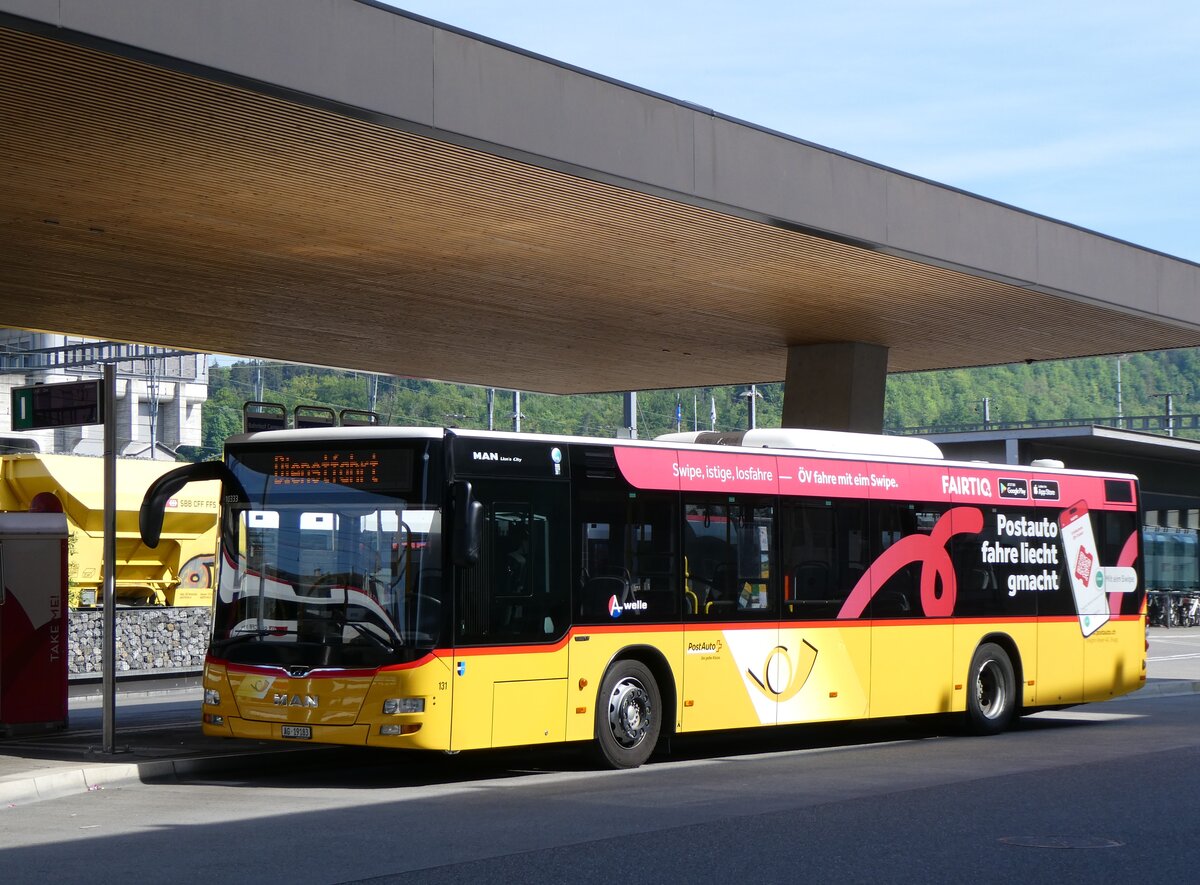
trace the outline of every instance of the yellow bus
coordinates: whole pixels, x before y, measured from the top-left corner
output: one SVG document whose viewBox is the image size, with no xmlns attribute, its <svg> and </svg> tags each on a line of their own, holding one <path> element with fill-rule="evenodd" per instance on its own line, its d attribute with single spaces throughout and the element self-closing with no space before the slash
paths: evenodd
<svg viewBox="0 0 1200 885">
<path fill-rule="evenodd" d="M 731 434 L 677 434 L 647 442 L 430 429 L 365 428 L 262 432 L 229 439 L 224 461 L 183 467 L 152 486 L 141 509 L 143 537 L 154 544 L 164 502 L 191 479 L 221 479 L 223 504 L 213 634 L 204 671 L 203 730 L 216 736 L 454 751 L 561 742 L 592 741 L 607 766 L 636 767 L 670 734 L 821 721 L 957 713 L 976 733 L 998 733 L 1018 714 L 1115 697 L 1138 689 L 1146 679 L 1145 602 L 1136 478 L 1051 468 L 950 462 L 929 441 L 816 431 L 762 430 Z"/>
</svg>

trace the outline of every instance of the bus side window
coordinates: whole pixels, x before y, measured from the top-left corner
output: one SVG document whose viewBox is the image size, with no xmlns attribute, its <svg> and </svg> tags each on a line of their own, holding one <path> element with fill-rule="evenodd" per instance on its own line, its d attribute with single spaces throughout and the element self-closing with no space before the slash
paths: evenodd
<svg viewBox="0 0 1200 885">
<path fill-rule="evenodd" d="M 457 639 L 464 644 L 506 642 L 544 642 L 563 636 L 567 628 L 570 586 L 567 563 L 568 536 L 566 487 L 556 483 L 515 483 L 504 481 L 480 480 L 474 483 L 477 495 L 486 508 L 487 524 L 479 565 L 458 571 Z"/>
<path fill-rule="evenodd" d="M 923 504 L 892 502 L 880 502 L 872 506 L 872 525 L 876 547 L 872 554 L 875 560 L 893 545 L 914 534 L 929 534 L 948 508 L 946 504 Z M 927 566 L 918 558 L 897 569 L 873 594 L 869 609 L 870 618 L 921 618 L 925 613 L 921 599 L 920 586 L 922 570 Z M 939 594 L 945 590 L 939 587 Z"/>
<path fill-rule="evenodd" d="M 862 510 L 858 504 L 843 505 L 832 501 L 798 501 L 785 499 L 781 507 L 781 561 L 783 580 L 783 617 L 799 619 L 835 619 L 853 585 L 847 577 L 847 562 L 849 545 L 844 537 L 839 541 L 839 530 L 844 536 L 853 520 L 853 510 Z"/>
<path fill-rule="evenodd" d="M 1133 512 L 1097 511 L 1095 515 L 1098 519 L 1097 536 L 1098 551 L 1101 563 L 1106 566 L 1116 565 L 1126 545 L 1138 530 L 1137 519 Z M 1180 575 L 1179 588 L 1193 593 L 1197 587 L 1194 549 L 1196 534 L 1185 529 L 1173 533 L 1177 543 L 1184 550 L 1181 558 L 1186 567 L 1184 573 Z M 1120 614 L 1138 614 L 1144 600 L 1145 586 L 1139 586 L 1135 592 L 1122 595 Z"/>
<path fill-rule="evenodd" d="M 777 616 L 778 606 L 774 578 L 774 506 L 724 497 L 684 500 L 684 550 L 685 564 L 684 587 L 685 611 L 689 617 L 716 619 L 763 618 Z"/>
<path fill-rule="evenodd" d="M 581 485 L 576 501 L 575 531 L 579 558 L 576 597 L 576 613 L 581 623 L 604 623 L 621 614 L 647 623 L 676 621 L 679 616 L 677 539 L 673 495 L 656 492 L 635 492 L 623 487 Z"/>
<path fill-rule="evenodd" d="M 1002 512 L 1014 519 L 1021 516 L 1033 521 L 1043 517 L 1038 511 L 1028 508 L 992 508 L 984 509 L 982 532 L 955 535 L 950 544 L 957 578 L 957 596 L 953 614 L 958 617 L 1034 616 L 1037 611 L 1036 593 L 1010 591 L 1010 577 L 1028 572 L 1031 566 L 1014 561 L 1015 552 L 1019 546 L 1011 537 L 997 535 L 997 516 Z"/>
</svg>

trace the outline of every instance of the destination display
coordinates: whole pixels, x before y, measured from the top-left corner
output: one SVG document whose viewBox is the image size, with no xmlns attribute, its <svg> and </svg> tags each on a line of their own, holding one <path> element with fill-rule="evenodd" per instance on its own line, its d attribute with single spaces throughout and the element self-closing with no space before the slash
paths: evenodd
<svg viewBox="0 0 1200 885">
<path fill-rule="evenodd" d="M 250 450 L 233 453 L 235 473 L 242 477 L 243 469 L 259 475 L 267 495 L 320 494 L 345 489 L 384 493 L 408 492 L 412 489 L 413 453 L 410 449 L 358 448 L 306 448 L 281 451 L 261 452 Z M 242 481 L 248 486 L 254 481 L 246 476 Z"/>
</svg>

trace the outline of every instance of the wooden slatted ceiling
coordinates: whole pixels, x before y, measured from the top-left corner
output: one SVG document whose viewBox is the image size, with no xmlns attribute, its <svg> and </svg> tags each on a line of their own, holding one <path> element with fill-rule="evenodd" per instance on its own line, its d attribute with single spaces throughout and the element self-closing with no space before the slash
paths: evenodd
<svg viewBox="0 0 1200 885">
<path fill-rule="evenodd" d="M 0 202 L 0 281 L 5 325 L 548 392 L 636 389 L 779 380 L 791 344 L 854 340 L 887 345 L 892 372 L 1197 344 L 1197 337 L 1173 327 L 555 172 L 248 91 L 26 34 L 0 31 L 0 160 L 6 178 Z"/>
</svg>

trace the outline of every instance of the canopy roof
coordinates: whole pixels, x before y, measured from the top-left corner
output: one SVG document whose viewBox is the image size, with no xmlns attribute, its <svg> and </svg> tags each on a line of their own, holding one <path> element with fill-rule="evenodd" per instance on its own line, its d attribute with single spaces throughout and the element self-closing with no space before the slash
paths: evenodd
<svg viewBox="0 0 1200 885">
<path fill-rule="evenodd" d="M 0 283 L 7 326 L 554 393 L 728 384 L 783 379 L 789 346 L 855 340 L 888 347 L 892 372 L 1200 345 L 1200 267 L 928 182 L 407 15 L 354 0 L 221 0 L 196 6 L 128 0 L 91 4 L 0 0 L 0 160 L 6 176 L 0 195 Z"/>
</svg>

